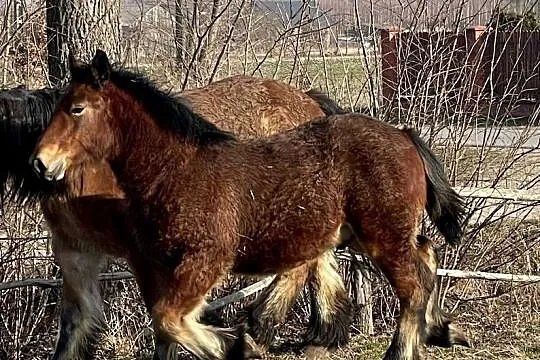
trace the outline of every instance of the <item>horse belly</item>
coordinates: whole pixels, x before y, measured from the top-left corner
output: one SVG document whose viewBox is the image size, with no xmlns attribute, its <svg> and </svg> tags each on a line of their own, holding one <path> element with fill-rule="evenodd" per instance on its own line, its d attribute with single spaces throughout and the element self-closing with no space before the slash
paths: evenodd
<svg viewBox="0 0 540 360">
<path fill-rule="evenodd" d="M 233 271 L 242 274 L 274 274 L 286 271 L 316 259 L 328 250 L 336 247 L 340 243 L 339 228 L 330 230 L 322 235 L 313 233 L 280 238 L 271 239 L 262 237 L 256 240 L 252 239 L 243 240 L 239 246 Z"/>
</svg>

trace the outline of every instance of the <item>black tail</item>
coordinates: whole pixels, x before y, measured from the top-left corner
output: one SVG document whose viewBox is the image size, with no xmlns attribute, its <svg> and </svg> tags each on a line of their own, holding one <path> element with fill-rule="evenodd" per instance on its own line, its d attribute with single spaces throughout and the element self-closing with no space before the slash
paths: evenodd
<svg viewBox="0 0 540 360">
<path fill-rule="evenodd" d="M 427 204 L 426 209 L 430 218 L 435 224 L 445 238 L 446 242 L 452 245 L 458 245 L 463 234 L 462 223 L 465 213 L 465 207 L 463 199 L 453 190 L 446 176 L 442 165 L 426 143 L 420 137 L 416 131 L 412 129 L 404 129 L 404 131 L 415 145 L 423 161 L 426 173 L 426 177 L 428 186 L 427 195 Z"/>
<path fill-rule="evenodd" d="M 28 90 L 20 86 L 14 89 L 0 91 L 0 196 L 4 199 L 22 201 L 39 197 L 43 192 L 49 190 L 50 185 L 38 179 L 33 173 L 28 163 L 29 158 L 34 149 L 37 141 L 47 126 L 64 90 L 50 88 L 35 90 Z"/>
<path fill-rule="evenodd" d="M 310 90 L 306 92 L 306 96 L 307 95 L 317 102 L 320 107 L 327 116 L 331 115 L 344 114 L 351 113 L 341 107 L 333 100 L 326 94 L 320 91 L 315 89 Z"/>
</svg>

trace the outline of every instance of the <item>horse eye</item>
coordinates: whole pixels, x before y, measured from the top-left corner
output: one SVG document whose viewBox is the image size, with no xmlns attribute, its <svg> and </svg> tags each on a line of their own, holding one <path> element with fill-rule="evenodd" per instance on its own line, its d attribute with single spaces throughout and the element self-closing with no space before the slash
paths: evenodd
<svg viewBox="0 0 540 360">
<path fill-rule="evenodd" d="M 72 115 L 81 115 L 85 108 L 81 105 L 73 105 L 70 110 Z"/>
</svg>

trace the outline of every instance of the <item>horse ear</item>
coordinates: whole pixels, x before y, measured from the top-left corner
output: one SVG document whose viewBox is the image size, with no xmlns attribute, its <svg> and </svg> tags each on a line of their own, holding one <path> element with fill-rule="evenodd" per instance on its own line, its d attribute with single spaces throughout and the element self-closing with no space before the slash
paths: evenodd
<svg viewBox="0 0 540 360">
<path fill-rule="evenodd" d="M 91 63 L 91 67 L 92 73 L 97 84 L 101 88 L 105 82 L 109 80 L 112 69 L 111 65 L 105 52 L 99 49 L 98 49 L 95 54 L 93 58 Z"/>
<path fill-rule="evenodd" d="M 69 50 L 68 55 L 68 64 L 70 72 L 73 72 L 74 68 L 77 66 L 77 62 L 74 55 L 73 56 L 73 51 Z"/>
</svg>

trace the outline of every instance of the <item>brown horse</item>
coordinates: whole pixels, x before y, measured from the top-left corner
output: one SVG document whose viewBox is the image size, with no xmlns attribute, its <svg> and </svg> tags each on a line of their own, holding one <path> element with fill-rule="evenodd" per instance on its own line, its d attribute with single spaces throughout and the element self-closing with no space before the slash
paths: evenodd
<svg viewBox="0 0 540 360">
<path fill-rule="evenodd" d="M 122 257 L 132 240 L 123 220 L 125 208 L 124 195 L 108 165 L 103 162 L 97 161 L 79 169 L 77 178 L 72 177 L 65 185 L 70 189 L 67 199 L 55 196 L 44 198 L 41 203 L 53 240 L 54 255 L 62 270 L 64 281 L 64 288 L 61 306 L 60 331 L 53 359 L 78 359 L 90 357 L 104 321 L 101 296 L 97 276 L 107 257 Z M 322 94 L 312 91 L 306 93 L 278 81 L 241 76 L 235 76 L 204 87 L 183 92 L 182 101 L 187 101 L 196 112 L 243 137 L 250 137 L 266 134 L 304 122 L 314 117 L 342 110 Z M 38 198 L 51 189 L 51 184 L 36 179 L 27 163 L 39 137 L 49 122 L 53 111 L 65 90 L 57 89 L 31 90 L 17 89 L 0 92 L 1 140 L 0 145 L 14 156 L 4 157 L 0 165 L 0 180 L 4 186 L 10 180 L 10 194 L 14 200 L 25 201 Z M 249 330 L 261 346 L 269 346 L 278 325 L 283 322 L 296 296 L 309 277 L 312 286 L 318 281 L 337 277 L 334 255 L 330 252 L 316 261 L 294 269 L 278 277 L 251 305 L 248 312 Z M 335 292 L 337 306 L 330 308 L 316 305 L 313 309 L 310 329 L 318 329 L 307 334 L 306 344 L 334 347 L 346 343 L 348 338 L 349 308 L 341 279 L 337 278 Z M 335 321 L 321 324 L 321 312 L 334 314 Z"/>
<path fill-rule="evenodd" d="M 437 260 L 430 241 L 418 233 L 424 208 L 449 243 L 458 243 L 462 234 L 460 222 L 464 213 L 462 201 L 449 185 L 441 165 L 425 143 L 411 129 L 399 130 L 363 115 L 351 114 L 320 118 L 264 139 L 239 140 L 215 126 L 156 88 L 146 79 L 130 72 L 112 69 L 105 53 L 98 51 L 90 65 L 73 65 L 71 86 L 54 115 L 31 160 L 40 176 L 50 180 L 77 177 L 78 169 L 97 162 L 109 163 L 125 195 L 126 227 L 133 229 L 129 243 L 117 244 L 133 268 L 144 299 L 153 320 L 159 359 L 170 359 L 176 342 L 198 357 L 205 359 L 239 359 L 257 355 L 238 330 L 211 327 L 198 323 L 198 315 L 204 306 L 206 295 L 228 271 L 243 274 L 283 274 L 300 266 L 316 263 L 336 246 L 344 245 L 340 230 L 345 226 L 355 234 L 345 244 L 369 255 L 382 269 L 397 293 L 401 307 L 400 323 L 384 359 L 420 359 L 420 344 L 426 341 L 443 345 L 467 343 L 460 331 L 451 325 L 434 301 Z M 337 277 L 317 278 L 318 303 L 329 309 L 336 308 Z M 333 321 L 333 313 L 322 311 L 320 315 L 322 325 Z"/>
</svg>

